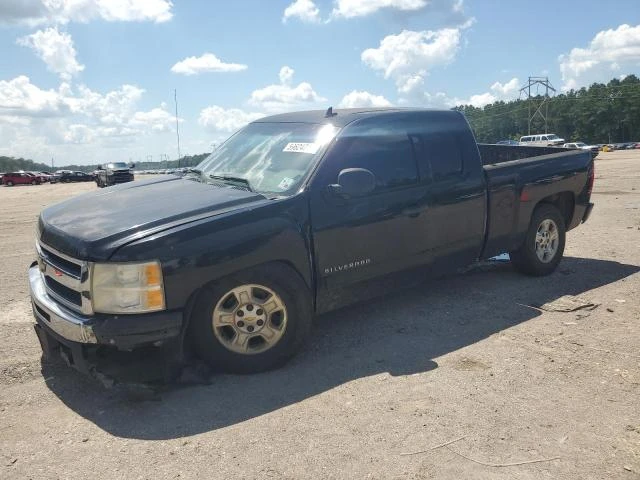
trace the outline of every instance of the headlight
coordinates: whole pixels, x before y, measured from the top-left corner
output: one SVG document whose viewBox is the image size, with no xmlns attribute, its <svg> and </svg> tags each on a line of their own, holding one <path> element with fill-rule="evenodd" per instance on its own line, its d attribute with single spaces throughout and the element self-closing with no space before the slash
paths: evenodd
<svg viewBox="0 0 640 480">
<path fill-rule="evenodd" d="M 139 313 L 156 311 L 165 309 L 165 303 L 162 272 L 159 261 L 140 263 L 95 263 L 93 268 L 91 293 L 92 292 L 93 311 L 104 313 Z"/>
</svg>

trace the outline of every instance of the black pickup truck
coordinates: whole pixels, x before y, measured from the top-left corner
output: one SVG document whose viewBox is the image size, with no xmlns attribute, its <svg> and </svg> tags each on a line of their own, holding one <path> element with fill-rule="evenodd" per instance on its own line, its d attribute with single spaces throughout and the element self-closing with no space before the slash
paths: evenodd
<svg viewBox="0 0 640 480">
<path fill-rule="evenodd" d="M 95 179 L 97 186 L 101 188 L 114 185 L 134 181 L 134 176 L 133 169 L 135 165 L 122 162 L 111 162 L 98 167 L 97 173 Z"/>
<path fill-rule="evenodd" d="M 276 115 L 253 122 L 228 139 L 186 177 L 163 176 L 85 194 L 47 208 L 40 214 L 37 230 L 37 262 L 28 270 L 37 333 L 46 354 L 58 351 L 77 369 L 90 370 L 93 353 L 151 347 L 178 362 L 187 353 L 200 357 L 217 370 L 254 372 L 276 367 L 292 356 L 309 334 L 313 315 L 332 309 L 334 294 L 401 270 L 422 266 L 426 274 L 441 274 L 508 251 L 515 269 L 530 275 L 548 275 L 555 270 L 563 254 L 566 232 L 586 221 L 593 207 L 590 201 L 595 168 L 590 152 L 540 147 L 477 145 L 464 115 L 454 111 L 388 109 L 384 110 L 327 110 Z"/>
</svg>

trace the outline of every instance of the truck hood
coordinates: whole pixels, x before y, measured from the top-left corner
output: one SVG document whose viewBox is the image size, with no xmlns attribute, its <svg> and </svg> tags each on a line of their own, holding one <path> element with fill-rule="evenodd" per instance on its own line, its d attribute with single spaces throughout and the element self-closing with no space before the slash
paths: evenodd
<svg viewBox="0 0 640 480">
<path fill-rule="evenodd" d="M 265 197 L 257 193 L 205 184 L 172 176 L 164 176 L 158 178 L 128 183 L 78 196 L 47 208 L 41 212 L 38 224 L 40 240 L 45 244 L 67 255 L 84 260 L 106 260 L 118 248 L 130 242 L 154 233 L 192 221 L 225 213 L 255 204 L 268 202 Z"/>
</svg>

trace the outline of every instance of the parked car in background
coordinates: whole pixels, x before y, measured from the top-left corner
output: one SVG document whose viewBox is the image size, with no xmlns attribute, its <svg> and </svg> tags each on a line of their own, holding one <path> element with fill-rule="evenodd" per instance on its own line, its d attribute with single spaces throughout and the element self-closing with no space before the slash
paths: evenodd
<svg viewBox="0 0 640 480">
<path fill-rule="evenodd" d="M 506 145 L 517 146 L 521 144 L 516 140 L 513 140 L 509 139 L 508 140 L 504 140 L 496 142 L 497 145 Z"/>
<path fill-rule="evenodd" d="M 527 146 L 560 146 L 565 143 L 564 139 L 555 134 L 549 133 L 551 134 L 542 134 L 530 135 L 524 136 L 520 138 L 520 145 Z"/>
<path fill-rule="evenodd" d="M 98 167 L 97 174 L 95 178 L 96 183 L 100 188 L 123 183 L 126 183 L 134 180 L 134 176 L 133 172 L 134 164 L 128 164 L 125 162 L 111 162 Z"/>
<path fill-rule="evenodd" d="M 592 152 L 592 157 L 595 158 L 599 155 L 599 149 L 598 145 L 588 145 L 583 142 L 571 142 L 563 144 L 563 148 L 574 149 L 584 150 L 588 150 Z"/>
<path fill-rule="evenodd" d="M 78 171 L 66 171 L 60 175 L 60 182 L 65 183 L 73 182 L 77 182 L 94 181 L 94 177 L 90 174 L 84 172 Z"/>
<path fill-rule="evenodd" d="M 40 185 L 42 181 L 41 181 L 40 177 L 30 174 L 26 172 L 13 172 L 9 173 L 5 173 L 3 176 L 3 183 L 7 186 L 21 185 L 21 184 L 25 185 L 29 184 L 36 185 Z"/>
<path fill-rule="evenodd" d="M 45 183 L 47 180 L 46 176 L 45 176 L 38 172 L 33 172 L 29 171 L 25 172 L 21 171 L 21 173 L 25 173 L 30 176 L 30 177 L 39 179 L 40 183 Z"/>
<path fill-rule="evenodd" d="M 42 176 L 45 177 L 46 181 L 50 182 L 51 183 L 55 183 L 60 180 L 59 179 L 60 176 L 54 173 L 46 171 L 42 171 L 42 172 L 32 172 L 38 174 L 38 173 Z"/>
<path fill-rule="evenodd" d="M 611 144 L 604 144 L 600 149 L 600 151 L 605 152 L 611 152 L 615 150 L 616 150 L 615 145 Z"/>
</svg>

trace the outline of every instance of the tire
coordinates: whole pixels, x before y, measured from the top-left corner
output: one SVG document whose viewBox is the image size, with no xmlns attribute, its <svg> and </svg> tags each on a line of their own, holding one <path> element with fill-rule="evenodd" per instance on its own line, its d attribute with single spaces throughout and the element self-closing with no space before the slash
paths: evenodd
<svg viewBox="0 0 640 480">
<path fill-rule="evenodd" d="M 285 363 L 300 349 L 310 332 L 312 318 L 311 297 L 308 289 L 297 272 L 283 264 L 273 263 L 234 274 L 213 283 L 203 289 L 196 300 L 190 320 L 188 335 L 196 354 L 214 370 L 235 373 L 256 373 L 280 367 Z M 242 345 L 242 338 L 249 339 Z"/>
<path fill-rule="evenodd" d="M 11 181 L 7 181 L 6 183 L 7 184 L 5 185 L 10 187 L 14 185 L 15 184 Z"/>
<path fill-rule="evenodd" d="M 532 276 L 544 276 L 553 273 L 562 259 L 566 238 L 566 228 L 564 219 L 559 210 L 553 205 L 543 203 L 536 207 L 532 215 L 531 221 L 523 245 L 517 250 L 510 253 L 511 261 L 517 271 Z"/>
<path fill-rule="evenodd" d="M 37 181 L 35 180 L 34 180 L 30 183 L 33 185 L 37 185 Z"/>
</svg>

